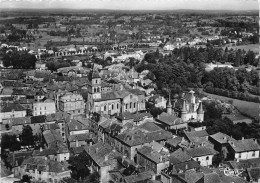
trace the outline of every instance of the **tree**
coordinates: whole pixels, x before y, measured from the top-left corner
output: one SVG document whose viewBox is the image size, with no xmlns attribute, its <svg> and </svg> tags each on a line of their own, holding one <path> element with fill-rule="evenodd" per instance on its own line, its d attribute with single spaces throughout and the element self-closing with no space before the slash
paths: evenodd
<svg viewBox="0 0 260 183">
<path fill-rule="evenodd" d="M 24 146 L 33 146 L 35 145 L 33 133 L 32 128 L 28 125 L 26 126 L 24 126 L 22 132 L 21 137 L 20 135 L 21 143 Z"/>
<path fill-rule="evenodd" d="M 21 144 L 20 146 L 20 142 L 18 142 L 16 136 L 14 135 L 3 134 L 2 136 L 1 143 L 1 150 L 10 149 L 10 151 L 13 151 L 20 150 Z"/>
<path fill-rule="evenodd" d="M 22 182 L 30 183 L 31 181 L 31 177 L 28 175 L 23 175 L 21 181 Z"/>
<path fill-rule="evenodd" d="M 90 161 L 91 161 L 86 154 L 82 153 L 81 153 L 77 156 L 71 156 L 68 161 L 70 165 L 69 167 L 72 171 L 72 175 L 71 177 L 77 180 L 82 180 L 90 174 L 90 169 L 89 171 L 88 166 L 90 166 Z"/>
</svg>

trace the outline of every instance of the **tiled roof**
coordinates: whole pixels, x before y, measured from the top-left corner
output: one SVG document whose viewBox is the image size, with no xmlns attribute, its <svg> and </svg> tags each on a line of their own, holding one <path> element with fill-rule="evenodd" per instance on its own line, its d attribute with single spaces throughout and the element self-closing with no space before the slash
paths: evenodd
<svg viewBox="0 0 260 183">
<path fill-rule="evenodd" d="M 90 133 L 86 134 L 81 134 L 71 135 L 68 137 L 68 141 L 71 142 L 75 142 L 76 140 L 80 141 L 84 141 L 92 139 L 92 134 L 88 134 Z"/>
<path fill-rule="evenodd" d="M 193 170 L 189 171 L 186 171 L 185 174 L 185 180 L 189 183 L 196 183 L 200 180 L 203 179 L 204 175 L 202 172 L 198 172 L 195 170 L 191 171 Z"/>
<path fill-rule="evenodd" d="M 150 179 L 152 179 L 152 178 L 154 174 L 152 171 L 147 171 L 134 175 L 132 175 L 124 177 L 126 183 L 133 183 L 140 182 L 144 182 Z"/>
<path fill-rule="evenodd" d="M 101 167 L 110 165 L 114 159 L 116 159 L 121 156 L 123 155 L 113 149 L 113 147 L 108 144 L 100 143 L 100 142 L 90 146 L 86 146 L 85 149 L 86 153 L 90 155 L 90 156 L 93 160 L 95 162 Z M 109 158 L 106 161 L 105 157 Z"/>
<path fill-rule="evenodd" d="M 179 143 L 182 143 L 180 142 L 184 139 L 183 138 L 178 136 L 174 138 L 172 138 L 167 140 L 166 143 L 170 144 L 172 146 L 177 147 Z"/>
<path fill-rule="evenodd" d="M 1 111 L 0 112 L 5 112 L 20 111 L 25 111 L 25 109 L 18 103 L 11 103 L 7 102 L 9 103 L 4 103 L 0 104 L 1 108 Z"/>
<path fill-rule="evenodd" d="M 139 128 L 147 131 L 148 132 L 154 132 L 162 130 L 162 128 L 157 125 L 153 122 L 146 122 L 142 124 L 139 126 Z"/>
<path fill-rule="evenodd" d="M 31 122 L 32 124 L 39 123 L 45 123 L 46 116 L 44 115 L 40 115 L 38 116 L 32 116 L 31 118 Z"/>
<path fill-rule="evenodd" d="M 165 113 L 160 114 L 157 118 L 158 121 L 166 124 L 171 126 L 174 125 L 182 124 L 183 123 L 182 119 L 177 117 L 178 116 L 168 114 L 164 112 Z"/>
<path fill-rule="evenodd" d="M 187 131 L 184 132 L 190 142 L 194 141 L 194 137 L 205 137 L 209 136 L 209 135 L 206 130 L 200 130 L 202 131 L 197 131 L 185 132 Z"/>
<path fill-rule="evenodd" d="M 199 157 L 209 155 L 213 155 L 217 153 L 214 149 L 203 146 L 202 147 L 192 148 L 186 150 L 189 155 L 194 158 L 195 157 Z"/>
<path fill-rule="evenodd" d="M 214 173 L 204 174 L 204 183 L 222 183 L 222 182 L 218 174 L 213 172 Z"/>
<path fill-rule="evenodd" d="M 119 141 L 123 141 L 126 144 L 130 146 L 134 146 L 139 145 L 146 143 L 149 143 L 153 141 L 157 141 L 166 140 L 172 137 L 172 135 L 170 132 L 163 130 L 152 132 L 146 132 L 140 129 L 138 129 L 136 130 L 120 134 L 117 136 L 116 137 Z"/>
<path fill-rule="evenodd" d="M 163 170 L 167 175 L 171 175 L 179 173 L 180 171 L 184 172 L 188 170 L 195 169 L 197 169 L 201 167 L 198 162 L 194 161 L 195 160 L 191 160 L 189 161 L 188 161 L 180 163 L 173 165 L 171 165 L 167 168 Z"/>
<path fill-rule="evenodd" d="M 46 115 L 46 121 L 49 122 L 63 120 L 68 117 L 70 116 L 70 115 L 64 112 L 59 112 L 61 111 L 54 113 Z"/>
<path fill-rule="evenodd" d="M 236 152 L 240 152 L 251 151 L 260 150 L 260 146 L 257 141 L 256 139 L 243 139 L 245 140 L 229 141 L 229 143 L 231 146 L 235 151 Z"/>
<path fill-rule="evenodd" d="M 229 140 L 236 140 L 227 135 L 223 133 L 219 132 L 217 133 L 210 136 L 210 137 L 218 142 L 222 144 L 224 143 L 228 143 Z"/>
<path fill-rule="evenodd" d="M 255 180 L 259 180 L 260 178 L 260 167 L 255 167 L 257 168 L 248 168 L 247 171 L 251 181 Z"/>
<path fill-rule="evenodd" d="M 56 142 L 62 142 L 63 140 L 59 132 L 58 132 L 54 130 L 46 130 L 48 131 L 44 131 L 43 134 L 44 137 L 47 144 L 50 144 Z"/>
<path fill-rule="evenodd" d="M 49 160 L 45 160 L 41 158 L 35 157 L 31 157 L 27 159 L 23 162 L 23 165 L 27 165 L 27 169 L 37 169 L 38 171 L 49 172 L 61 173 L 62 172 L 69 171 L 68 167 L 69 165 L 66 161 L 64 162 L 60 162 Z"/>
<path fill-rule="evenodd" d="M 50 148 L 39 150 L 34 150 L 32 155 L 35 156 L 39 156 L 54 155 L 58 154 L 67 153 L 69 152 L 67 146 L 63 143 L 58 143 L 57 145 L 53 146 L 50 147 Z"/>
<path fill-rule="evenodd" d="M 13 127 L 14 126 L 19 125 L 30 124 L 31 122 L 30 117 L 20 117 L 18 118 L 11 118 L 10 121 Z"/>
<path fill-rule="evenodd" d="M 149 113 L 141 113 L 137 112 L 137 113 L 124 112 L 120 114 L 117 118 L 119 118 L 121 120 L 128 120 L 133 119 L 133 121 L 141 121 L 145 119 L 147 117 L 149 118 L 153 116 Z"/>
<path fill-rule="evenodd" d="M 76 120 L 72 119 L 73 120 L 69 120 L 71 121 L 67 123 L 68 127 L 68 130 L 71 132 L 72 131 L 87 130 L 88 130 L 88 127 L 84 125 L 80 122 Z"/>
<path fill-rule="evenodd" d="M 191 160 L 192 157 L 183 150 L 180 147 L 179 149 L 170 154 L 170 164 L 174 164 L 173 165 L 185 162 Z"/>
<path fill-rule="evenodd" d="M 169 154 L 163 151 L 159 151 L 159 152 L 154 149 L 150 146 L 144 146 L 136 151 L 138 151 L 138 153 L 139 153 L 146 157 L 147 158 L 158 164 L 158 163 L 162 163 L 169 160 L 169 157 L 166 155 L 170 155 Z"/>
</svg>

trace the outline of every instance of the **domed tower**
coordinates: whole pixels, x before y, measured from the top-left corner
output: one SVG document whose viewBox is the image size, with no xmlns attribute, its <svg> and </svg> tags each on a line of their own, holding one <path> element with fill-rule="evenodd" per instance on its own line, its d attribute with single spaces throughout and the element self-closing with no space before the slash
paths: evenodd
<svg viewBox="0 0 260 183">
<path fill-rule="evenodd" d="M 167 108 L 167 114 L 170 114 L 171 116 L 172 112 L 172 106 L 171 101 L 170 94 L 169 92 L 169 97 L 166 108 Z"/>
<path fill-rule="evenodd" d="M 199 106 L 197 112 L 197 119 L 199 122 L 203 122 L 204 120 L 204 112 L 203 108 L 202 101 L 199 101 Z"/>
<path fill-rule="evenodd" d="M 186 108 L 186 101 L 183 97 L 183 102 L 181 112 L 181 118 L 184 122 L 188 121 L 188 112 Z"/>
</svg>

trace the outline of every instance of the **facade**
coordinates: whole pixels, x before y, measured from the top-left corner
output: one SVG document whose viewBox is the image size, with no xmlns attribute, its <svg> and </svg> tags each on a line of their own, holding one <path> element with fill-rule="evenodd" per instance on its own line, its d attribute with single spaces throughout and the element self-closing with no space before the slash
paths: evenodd
<svg viewBox="0 0 260 183">
<path fill-rule="evenodd" d="M 78 115 L 84 114 L 85 112 L 85 105 L 84 100 L 82 96 L 83 95 L 71 93 L 65 93 L 64 95 L 59 98 L 59 110 L 63 111 L 61 112 L 66 112 L 73 116 Z"/>
<path fill-rule="evenodd" d="M 40 101 L 35 103 L 33 103 L 33 114 L 34 116 L 43 115 L 51 114 L 56 112 L 56 106 L 54 101 L 49 99 L 46 100 L 41 102 Z"/>
<path fill-rule="evenodd" d="M 121 90 L 107 91 L 109 92 L 103 91 L 102 92 L 101 83 L 101 78 L 99 75 L 98 71 L 91 71 L 89 75 L 89 80 L 90 82 L 89 86 L 88 99 L 88 103 L 89 113 L 94 112 L 104 114 L 110 114 L 108 115 L 118 114 L 124 112 L 130 112 L 132 113 L 145 110 L 145 97 L 143 92 L 137 89 L 131 89 L 125 90 L 122 85 L 120 89 Z"/>
<path fill-rule="evenodd" d="M 137 163 L 142 166 L 145 167 L 145 170 L 149 171 L 149 170 L 154 172 L 156 175 L 160 175 L 162 170 L 168 167 L 169 165 L 169 157 L 170 155 L 167 149 L 163 148 L 163 146 L 158 143 L 160 149 L 156 149 L 156 147 L 154 147 L 154 145 L 143 146 L 143 147 L 137 150 Z"/>
<path fill-rule="evenodd" d="M 90 169 L 92 173 L 97 171 L 100 177 L 99 183 L 105 183 L 109 182 L 109 176 L 110 178 L 109 171 L 110 171 L 118 167 L 118 163 L 117 158 L 123 156 L 118 152 L 111 146 L 107 144 L 103 143 L 98 143 L 91 146 L 86 146 L 84 150 L 85 154 L 91 159 L 91 164 Z"/>
<path fill-rule="evenodd" d="M 204 121 L 204 112 L 203 108 L 202 103 L 201 101 L 196 101 L 196 97 L 194 95 L 195 92 L 193 91 L 191 91 L 187 94 L 186 94 L 182 100 L 182 104 L 180 114 L 181 112 L 181 119 L 185 122 L 193 120 L 201 122 Z"/>
<path fill-rule="evenodd" d="M 193 160 L 198 161 L 201 166 L 211 166 L 212 164 L 212 159 L 213 157 L 217 152 L 213 149 L 203 146 L 202 147 L 194 148 L 187 149 L 187 154 L 189 154 L 192 158 Z"/>
<path fill-rule="evenodd" d="M 59 162 L 50 160 L 46 160 L 41 158 L 33 157 L 29 157 L 28 159 L 24 160 L 24 161 L 21 166 L 16 169 L 15 176 L 21 179 L 23 175 L 28 175 L 32 177 L 32 181 L 42 181 L 50 183 L 55 183 L 59 182 L 64 178 L 70 177 L 71 176 L 71 172 L 68 168 L 69 164 L 66 162 Z"/>
<path fill-rule="evenodd" d="M 239 160 L 243 160 L 259 158 L 260 146 L 257 141 L 256 139 L 244 139 L 244 138 L 241 140 L 237 140 L 229 141 L 229 148 L 228 148 L 230 156 L 233 160 L 233 158 Z"/>
<path fill-rule="evenodd" d="M 11 103 L 7 102 L 9 103 L 4 103 L 0 104 L 1 108 L 0 115 L 0 123 L 2 123 L 6 120 L 10 118 L 12 118 L 25 117 L 26 115 L 26 109 L 23 108 L 20 104 L 16 103 Z"/>
</svg>

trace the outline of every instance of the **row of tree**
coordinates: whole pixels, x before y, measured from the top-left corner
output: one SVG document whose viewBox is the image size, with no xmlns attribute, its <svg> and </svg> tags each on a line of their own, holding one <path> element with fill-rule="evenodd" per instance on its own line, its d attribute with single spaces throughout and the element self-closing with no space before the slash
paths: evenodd
<svg viewBox="0 0 260 183">
<path fill-rule="evenodd" d="M 13 67 L 15 69 L 31 69 L 35 68 L 35 63 L 37 60 L 35 56 L 30 54 L 26 51 L 22 51 L 12 50 L 13 51 L 8 51 L 4 53 L 3 58 L 3 63 L 4 67 Z"/>
</svg>

